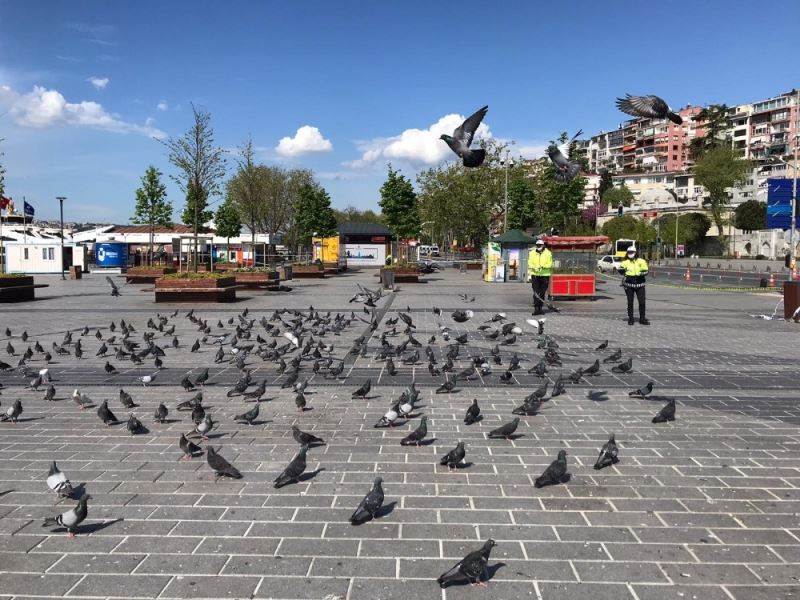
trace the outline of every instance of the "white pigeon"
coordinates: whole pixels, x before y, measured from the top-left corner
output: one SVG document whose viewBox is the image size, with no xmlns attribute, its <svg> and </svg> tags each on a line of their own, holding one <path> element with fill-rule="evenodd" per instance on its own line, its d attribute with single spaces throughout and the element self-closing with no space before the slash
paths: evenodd
<svg viewBox="0 0 800 600">
<path fill-rule="evenodd" d="M 49 373 L 49 369 L 47 368 L 41 368 L 38 374 L 41 379 L 43 383 L 49 383 L 50 381 Z"/>
<path fill-rule="evenodd" d="M 55 492 L 61 497 L 68 498 L 73 494 L 73 489 L 71 483 L 64 473 L 59 470 L 54 460 L 51 464 L 49 472 L 46 481 L 49 489 Z"/>
<path fill-rule="evenodd" d="M 290 331 L 288 331 L 283 333 L 283 336 L 291 342 L 295 347 L 299 347 L 299 338 Z"/>
<path fill-rule="evenodd" d="M 158 372 L 156 372 L 151 375 L 145 375 L 139 378 L 139 380 L 142 384 L 145 388 L 148 384 L 155 380 L 156 376 Z"/>
</svg>

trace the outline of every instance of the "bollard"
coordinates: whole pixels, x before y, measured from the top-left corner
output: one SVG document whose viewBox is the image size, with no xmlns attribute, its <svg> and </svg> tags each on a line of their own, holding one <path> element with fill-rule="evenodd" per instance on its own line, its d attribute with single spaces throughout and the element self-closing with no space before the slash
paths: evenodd
<svg viewBox="0 0 800 600">
<path fill-rule="evenodd" d="M 776 283 L 775 274 L 770 272 L 770 276 L 768 282 L 768 287 L 772 288 L 776 287 Z"/>
<path fill-rule="evenodd" d="M 687 281 L 691 281 L 691 274 L 690 269 L 687 268 L 684 278 Z"/>
</svg>

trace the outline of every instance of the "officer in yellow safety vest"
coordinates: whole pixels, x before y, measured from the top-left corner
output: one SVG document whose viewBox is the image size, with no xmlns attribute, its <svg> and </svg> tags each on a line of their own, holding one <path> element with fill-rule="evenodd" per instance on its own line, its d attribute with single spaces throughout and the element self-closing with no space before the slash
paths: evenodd
<svg viewBox="0 0 800 600">
<path fill-rule="evenodd" d="M 646 309 L 645 280 L 648 273 L 648 263 L 643 259 L 638 257 L 638 253 L 635 247 L 632 246 L 627 249 L 626 259 L 619 264 L 618 271 L 625 276 L 622 283 L 627 297 L 628 324 L 632 326 L 635 322 L 633 310 L 633 300 L 635 295 L 638 302 L 640 324 L 645 325 L 651 324 L 645 315 Z"/>
<path fill-rule="evenodd" d="M 527 263 L 528 275 L 532 285 L 534 308 L 534 315 L 538 315 L 543 314 L 543 307 L 545 296 L 549 286 L 553 265 L 553 256 L 551 251 L 545 247 L 544 239 L 537 239 L 535 246 L 534 251 L 529 253 Z"/>
</svg>

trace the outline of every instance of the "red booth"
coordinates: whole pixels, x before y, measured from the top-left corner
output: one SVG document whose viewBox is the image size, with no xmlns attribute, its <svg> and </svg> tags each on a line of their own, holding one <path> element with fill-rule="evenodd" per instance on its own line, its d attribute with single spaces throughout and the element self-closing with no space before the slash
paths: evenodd
<svg viewBox="0 0 800 600">
<path fill-rule="evenodd" d="M 593 297 L 596 292 L 596 273 L 597 248 L 610 242 L 607 236 L 545 236 L 543 239 L 554 256 L 554 272 L 552 276 L 549 293 L 552 297 L 560 299 L 589 297 Z"/>
</svg>

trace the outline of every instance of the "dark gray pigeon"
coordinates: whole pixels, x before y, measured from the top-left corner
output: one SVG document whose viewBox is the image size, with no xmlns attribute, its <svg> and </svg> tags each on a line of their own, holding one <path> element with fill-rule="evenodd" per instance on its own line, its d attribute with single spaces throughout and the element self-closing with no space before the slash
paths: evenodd
<svg viewBox="0 0 800 600">
<path fill-rule="evenodd" d="M 629 373 L 632 369 L 632 358 L 630 358 L 625 362 L 621 363 L 613 367 L 612 368 L 612 372 L 617 373 Z"/>
<path fill-rule="evenodd" d="M 202 454 L 202 450 L 199 446 L 188 440 L 184 434 L 181 434 L 179 441 L 179 446 L 183 453 L 183 455 L 180 460 L 188 460 L 199 454 Z"/>
<path fill-rule="evenodd" d="M 209 446 L 206 453 L 207 460 L 208 464 L 215 473 L 215 481 L 222 477 L 229 477 L 235 479 L 241 479 L 242 477 L 241 473 L 225 459 L 211 446 Z"/>
<path fill-rule="evenodd" d="M 130 414 L 126 426 L 127 429 L 131 435 L 145 434 L 148 433 L 147 428 L 143 425 L 139 419 L 132 414 Z"/>
<path fill-rule="evenodd" d="M 507 439 L 516 432 L 518 426 L 520 421 L 519 417 L 515 417 L 512 421 L 501 426 L 489 432 L 488 437 L 491 438 L 503 437 L 503 438 Z"/>
<path fill-rule="evenodd" d="M 486 575 L 489 557 L 492 549 L 497 543 L 493 540 L 489 539 L 480 550 L 472 551 L 450 569 L 439 577 L 437 581 L 442 588 L 446 587 L 451 582 L 465 579 L 473 586 L 478 586 L 485 587 L 488 585 L 482 580 Z"/>
<path fill-rule="evenodd" d="M 303 445 L 298 453 L 289 464 L 274 481 L 274 487 L 279 488 L 293 482 L 297 482 L 305 470 L 307 465 L 306 460 L 306 456 L 309 448 L 307 445 Z"/>
<path fill-rule="evenodd" d="M 166 406 L 161 402 L 156 409 L 154 415 L 154 421 L 160 423 L 164 423 L 166 419 L 168 414 L 168 410 Z"/>
<path fill-rule="evenodd" d="M 608 441 L 603 446 L 600 451 L 598 458 L 594 466 L 594 470 L 599 470 L 605 467 L 615 464 L 619 462 L 618 455 L 618 448 L 615 441 L 615 435 L 612 433 Z"/>
<path fill-rule="evenodd" d="M 465 457 L 465 442 L 459 441 L 454 449 L 450 451 L 440 459 L 440 465 L 447 465 L 449 470 L 457 468 L 462 462 Z"/>
<path fill-rule="evenodd" d="M 607 363 L 616 362 L 620 360 L 622 356 L 622 352 L 621 349 L 619 349 L 613 353 L 604 359 L 603 358 L 603 363 Z"/>
<path fill-rule="evenodd" d="M 654 382 L 650 381 L 645 385 L 628 393 L 630 397 L 644 398 L 648 396 L 653 390 Z"/>
<path fill-rule="evenodd" d="M 583 133 L 580 129 L 571 139 L 557 146 L 553 143 L 548 147 L 547 152 L 549 157 L 556 169 L 554 177 L 556 181 L 564 183 L 570 181 L 576 177 L 580 171 L 580 165 L 578 162 L 569 160 L 569 151 L 570 145 Z"/>
<path fill-rule="evenodd" d="M 617 98 L 616 105 L 620 111 L 633 116 L 645 118 L 666 118 L 678 125 L 682 124 L 682 119 L 678 114 L 674 113 L 663 99 L 655 95 L 633 96 L 626 94 L 624 98 Z"/>
<path fill-rule="evenodd" d="M 234 417 L 234 421 L 244 421 L 249 425 L 253 425 L 259 414 L 260 407 L 260 403 L 257 401 L 254 407 L 242 414 L 236 415 Z"/>
<path fill-rule="evenodd" d="M 590 366 L 583 370 L 583 376 L 594 376 L 599 372 L 600 368 L 600 362 L 597 358 L 594 363 Z"/>
<path fill-rule="evenodd" d="M 488 106 L 484 106 L 469 117 L 457 128 L 454 131 L 452 137 L 443 133 L 440 137 L 441 140 L 445 141 L 452 151 L 461 158 L 465 167 L 478 167 L 484 162 L 486 154 L 485 150 L 480 148 L 470 149 L 475 133 L 488 111 Z"/>
<path fill-rule="evenodd" d="M 366 382 L 355 391 L 353 392 L 351 397 L 354 399 L 359 398 L 365 398 L 371 389 L 371 379 L 367 379 Z"/>
<path fill-rule="evenodd" d="M 383 481 L 381 477 L 375 477 L 372 488 L 362 500 L 350 518 L 350 522 L 355 525 L 363 522 L 367 520 L 376 518 L 378 512 L 383 505 L 384 497 L 382 486 Z"/>
<path fill-rule="evenodd" d="M 604 350 L 607 348 L 608 344 L 608 340 L 605 340 L 595 348 L 595 351 L 599 351 Z"/>
<path fill-rule="evenodd" d="M 535 480 L 535 487 L 539 488 L 550 485 L 561 483 L 567 479 L 567 462 L 566 458 L 567 454 L 565 450 L 560 450 L 557 459 L 550 464 L 545 470 L 540 477 Z"/>
<path fill-rule="evenodd" d="M 427 436 L 427 416 L 422 416 L 418 427 L 400 441 L 400 444 L 404 446 L 413 445 L 419 446 L 420 442 Z"/>
<path fill-rule="evenodd" d="M 675 420 L 676 406 L 675 399 L 673 398 L 661 409 L 657 415 L 652 418 L 652 423 L 661 423 Z"/>
<path fill-rule="evenodd" d="M 464 423 L 469 425 L 473 424 L 478 421 L 481 412 L 479 407 L 477 398 L 475 398 L 472 403 L 468 408 L 464 419 Z"/>
<path fill-rule="evenodd" d="M 113 423 L 117 423 L 118 420 L 113 413 L 108 407 L 108 401 L 104 400 L 98 408 L 97 413 L 98 416 L 107 426 Z"/>
<path fill-rule="evenodd" d="M 301 430 L 294 424 L 291 429 L 293 437 L 297 442 L 304 446 L 311 446 L 315 444 L 325 444 L 323 439 Z"/>
</svg>

